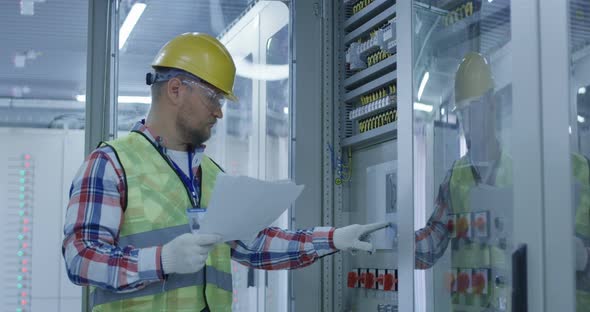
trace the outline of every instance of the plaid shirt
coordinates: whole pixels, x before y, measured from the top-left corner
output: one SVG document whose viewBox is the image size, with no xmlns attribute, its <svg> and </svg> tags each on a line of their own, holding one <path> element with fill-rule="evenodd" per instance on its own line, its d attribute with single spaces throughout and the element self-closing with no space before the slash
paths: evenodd
<svg viewBox="0 0 590 312">
<path fill-rule="evenodd" d="M 435 208 L 425 227 L 415 232 L 415 269 L 427 269 L 433 266 L 438 259 L 444 254 L 450 240 L 450 233 L 447 228 L 447 224 L 450 212 L 450 185 L 451 171 L 450 169 L 440 186 L 437 198 L 435 204 Z"/>
<path fill-rule="evenodd" d="M 69 278 L 74 283 L 80 285 L 90 285 L 119 292 L 126 292 L 140 289 L 153 282 L 164 280 L 164 276 L 160 257 L 162 246 L 139 248 L 118 245 L 119 234 L 124 220 L 122 205 L 125 201 L 126 191 L 124 172 L 111 147 L 101 147 L 92 152 L 82 165 L 72 183 L 64 227 L 64 237 L 62 249 Z M 334 227 L 317 227 L 312 229 L 292 231 L 269 227 L 260 232 L 255 240 L 249 243 L 235 241 L 230 243 L 232 259 L 249 267 L 268 270 L 293 269 L 308 266 L 321 257 L 337 251 L 333 244 Z M 138 122 L 133 129 L 142 132 L 166 154 L 166 150 L 160 143 L 160 138 L 155 136 L 144 126 L 143 122 Z M 202 148 L 198 148 L 195 152 L 202 152 Z"/>
</svg>

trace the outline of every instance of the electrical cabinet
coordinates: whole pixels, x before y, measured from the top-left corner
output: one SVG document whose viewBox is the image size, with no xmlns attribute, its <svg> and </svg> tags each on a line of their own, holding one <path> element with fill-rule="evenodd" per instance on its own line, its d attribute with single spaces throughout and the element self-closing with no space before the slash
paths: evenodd
<svg viewBox="0 0 590 312">
<path fill-rule="evenodd" d="M 376 249 L 371 255 L 363 252 L 341 254 L 341 264 L 335 274 L 336 298 L 336 311 L 398 311 L 397 296 L 399 285 L 397 254 L 397 146 L 396 142 L 397 124 L 397 59 L 396 2 L 391 0 L 342 1 L 336 10 L 339 16 L 336 20 L 335 34 L 338 38 L 338 68 L 339 94 L 337 103 L 339 115 L 336 146 L 341 147 L 334 158 L 335 184 L 342 190 L 337 217 L 343 224 L 391 222 L 392 226 L 372 234 L 369 239 Z"/>
<path fill-rule="evenodd" d="M 76 130 L 1 128 L 0 137 L 8 148 L 0 150 L 0 157 L 3 161 L 0 171 L 0 219 L 3 223 L 3 230 L 0 237 L 3 255 L 1 262 L 4 272 L 0 290 L 0 296 L 6 311 L 78 311 L 81 305 L 81 288 L 73 284 L 69 281 L 61 253 L 61 246 L 63 238 L 63 225 L 68 199 L 68 192 L 72 178 L 83 160 L 84 132 Z"/>
<path fill-rule="evenodd" d="M 323 1 L 314 12 L 333 29 L 322 34 L 328 47 L 323 49 L 323 85 L 324 99 L 322 127 L 333 136 L 325 136 L 323 176 L 332 176 L 329 186 L 324 179 L 323 223 L 338 226 L 389 219 L 398 226 L 372 237 L 377 248 L 374 253 L 340 253 L 325 261 L 322 278 L 324 311 L 558 311 L 583 311 L 588 297 L 588 266 L 576 268 L 590 246 L 580 220 L 587 220 L 588 205 L 578 183 L 586 184 L 587 139 L 588 60 L 590 41 L 583 31 L 588 28 L 588 6 L 581 1 L 523 0 L 360 1 L 344 0 L 337 2 Z M 392 188 L 398 191 L 394 201 L 390 194 Z M 394 185 L 388 177 L 398 176 Z M 393 209 L 388 211 L 390 202 L 396 203 Z M 432 232 L 440 236 L 435 242 Z"/>
</svg>

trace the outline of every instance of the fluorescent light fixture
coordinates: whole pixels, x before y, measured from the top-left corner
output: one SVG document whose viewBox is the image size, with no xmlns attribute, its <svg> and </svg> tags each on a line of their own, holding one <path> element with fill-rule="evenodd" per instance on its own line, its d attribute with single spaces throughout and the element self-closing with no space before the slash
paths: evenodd
<svg viewBox="0 0 590 312">
<path fill-rule="evenodd" d="M 445 107 L 441 108 L 441 115 L 445 115 L 445 108 L 443 108 Z"/>
<path fill-rule="evenodd" d="M 585 122 L 585 118 L 582 116 L 579 115 L 578 114 L 577 119 L 579 123 L 583 123 Z"/>
<path fill-rule="evenodd" d="M 579 87 L 578 94 L 584 94 L 586 93 L 586 89 L 585 87 L 581 87 L 580 89 Z"/>
<path fill-rule="evenodd" d="M 288 107 L 284 107 L 283 110 L 284 114 L 287 114 L 288 116 L 289 112 L 289 108 Z"/>
<path fill-rule="evenodd" d="M 418 98 L 417 96 L 418 101 L 420 101 L 425 87 L 429 79 L 429 72 L 426 72 L 423 77 L 419 87 L 418 94 Z"/>
<path fill-rule="evenodd" d="M 571 126 L 568 127 L 569 132 L 570 136 L 572 134 L 572 130 Z"/>
<path fill-rule="evenodd" d="M 147 96 L 118 96 L 118 103 L 130 103 L 147 104 L 151 104 L 151 97 Z M 85 102 L 86 96 L 85 94 L 81 94 L 76 96 L 76 100 L 79 102 Z"/>
<path fill-rule="evenodd" d="M 119 49 L 122 49 L 126 42 L 130 34 L 137 23 L 139 19 L 143 13 L 147 5 L 143 3 L 135 3 L 132 7 L 124 21 L 120 29 L 119 36 Z"/>
<path fill-rule="evenodd" d="M 147 96 L 118 96 L 118 102 L 121 103 L 134 103 L 147 104 L 151 104 L 151 97 Z"/>
<path fill-rule="evenodd" d="M 432 112 L 434 106 L 417 102 L 415 102 L 413 103 L 413 107 L 415 110 L 419 110 L 427 112 Z"/>
</svg>

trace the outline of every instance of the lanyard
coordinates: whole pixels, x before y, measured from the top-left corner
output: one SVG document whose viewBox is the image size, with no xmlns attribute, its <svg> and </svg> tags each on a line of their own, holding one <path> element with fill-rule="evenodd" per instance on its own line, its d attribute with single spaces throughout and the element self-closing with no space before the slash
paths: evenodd
<svg viewBox="0 0 590 312">
<path fill-rule="evenodd" d="M 200 197 L 199 199 L 200 192 L 200 188 L 199 183 L 195 183 L 195 179 L 192 168 L 192 164 L 193 154 L 189 150 L 188 155 L 188 165 L 189 177 L 187 177 L 183 170 L 178 166 L 174 160 L 170 159 L 175 169 L 175 170 L 185 186 L 190 192 L 192 196 L 191 201 L 194 208 L 200 207 Z"/>
</svg>

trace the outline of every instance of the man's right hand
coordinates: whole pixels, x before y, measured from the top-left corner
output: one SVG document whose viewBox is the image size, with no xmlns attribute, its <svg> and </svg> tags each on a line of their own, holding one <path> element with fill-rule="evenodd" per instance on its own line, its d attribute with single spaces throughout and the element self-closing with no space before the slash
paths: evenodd
<svg viewBox="0 0 590 312">
<path fill-rule="evenodd" d="M 178 273 L 181 274 L 194 273 L 199 271 L 204 267 L 209 251 L 217 244 L 221 242 L 221 236 L 214 234 L 197 234 L 187 233 L 177 237 L 163 246 L 161 255 L 164 274 Z"/>
</svg>

